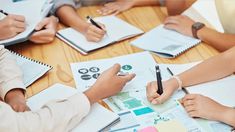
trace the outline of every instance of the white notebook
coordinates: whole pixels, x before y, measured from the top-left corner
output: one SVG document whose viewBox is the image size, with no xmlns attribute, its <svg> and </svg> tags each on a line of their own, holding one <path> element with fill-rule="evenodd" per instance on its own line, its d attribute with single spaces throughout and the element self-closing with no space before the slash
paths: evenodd
<svg viewBox="0 0 235 132">
<path fill-rule="evenodd" d="M 12 3 L 8 3 L 4 6 L 0 6 L 2 10 L 3 10 L 9 14 L 22 15 L 25 17 L 26 21 L 26 29 L 24 32 L 20 33 L 14 37 L 9 39 L 3 40 L 0 41 L 0 44 L 7 46 L 18 43 L 28 40 L 28 38 L 33 32 L 36 26 L 49 12 L 53 5 L 54 4 L 49 3 L 45 0 L 23 0 L 25 1 L 21 1 Z M 6 0 L 0 0 L 0 4 L 1 2 Z"/>
<path fill-rule="evenodd" d="M 135 40 L 131 42 L 133 46 L 135 46 L 139 48 L 153 52 L 162 57 L 167 58 L 173 58 L 177 56 L 201 42 L 201 40 L 186 36 L 179 33 L 175 31 L 166 29 L 162 26 L 164 25 L 160 25 L 158 26 L 142 36 Z"/>
<path fill-rule="evenodd" d="M 27 87 L 29 86 L 34 82 L 41 77 L 50 70 L 52 69 L 52 66 L 50 66 L 46 64 L 39 61 L 34 60 L 19 54 L 15 52 L 11 51 L 13 56 L 14 57 L 15 57 L 17 63 L 21 69 L 23 73 L 23 79 L 25 87 Z"/>
<path fill-rule="evenodd" d="M 143 31 L 118 18 L 114 16 L 103 16 L 105 17 L 100 17 L 94 18 L 94 20 L 101 23 L 105 25 L 107 32 L 107 33 L 101 41 L 97 43 L 93 42 L 88 42 L 83 34 L 82 34 L 71 28 L 69 28 L 63 29 L 57 32 L 57 37 L 59 38 L 77 50 L 83 54 L 87 54 L 87 53 L 106 46 L 114 43 L 120 41 L 130 38 L 143 33 Z"/>
<path fill-rule="evenodd" d="M 218 102 L 224 105 L 231 107 L 235 107 L 235 95 L 234 97 L 235 89 L 234 85 L 235 79 L 235 75 L 232 75 L 218 80 L 191 86 L 186 88 L 189 92 L 190 93 L 197 94 L 201 94 L 205 96 L 209 97 Z M 172 71 L 175 75 L 176 75 L 183 72 L 188 69 L 189 69 L 199 63 L 197 61 L 196 63 L 182 64 L 169 64 L 168 66 Z"/>
<path fill-rule="evenodd" d="M 120 119 L 118 115 L 108 110 L 99 104 L 97 103 L 93 105 L 92 105 L 90 113 L 85 117 L 73 131 L 74 132 L 94 132 L 101 131 L 111 126 L 115 123 L 119 121 Z M 35 95 L 28 99 L 27 103 L 33 112 L 34 111 L 42 107 L 43 105 L 52 100 L 63 99 L 65 99 L 77 93 L 77 90 L 74 88 L 70 87 L 60 84 L 54 84 L 54 85 L 50 87 L 36 95 Z"/>
</svg>

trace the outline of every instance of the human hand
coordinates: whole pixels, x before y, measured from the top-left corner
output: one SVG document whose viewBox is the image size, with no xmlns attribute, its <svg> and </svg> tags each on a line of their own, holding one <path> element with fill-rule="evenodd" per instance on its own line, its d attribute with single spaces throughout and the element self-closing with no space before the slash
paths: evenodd
<svg viewBox="0 0 235 132">
<path fill-rule="evenodd" d="M 105 71 L 100 75 L 98 79 L 92 87 L 86 91 L 85 90 L 85 95 L 87 96 L 90 101 L 91 105 L 92 104 L 96 102 L 101 99 L 109 97 L 116 94 L 121 91 L 124 86 L 125 86 L 127 82 L 131 81 L 135 76 L 135 74 L 129 74 L 125 76 L 118 76 L 117 74 L 120 70 L 120 66 L 119 64 L 115 64 L 115 65 Z"/>
<path fill-rule="evenodd" d="M 106 33 L 105 26 L 103 24 L 99 23 L 98 24 L 103 28 L 101 29 L 91 24 L 88 24 L 86 29 L 84 33 L 85 36 L 87 40 L 93 42 L 97 42 L 101 41 L 104 36 Z"/>
<path fill-rule="evenodd" d="M 45 18 L 37 25 L 35 29 L 37 31 L 31 35 L 30 40 L 31 41 L 35 43 L 49 43 L 53 41 L 55 37 L 57 29 L 58 19 L 56 17 L 52 16 Z"/>
<path fill-rule="evenodd" d="M 122 1 L 117 1 L 108 3 L 104 5 L 105 6 L 100 9 L 96 11 L 98 12 L 98 13 L 102 15 L 108 15 L 112 14 L 116 15 L 120 13 L 121 12 L 125 11 L 133 7 L 134 5 L 134 1 L 132 0 L 126 0 Z"/>
<path fill-rule="evenodd" d="M 166 20 L 164 22 L 164 27 L 168 29 L 174 30 L 182 34 L 193 37 L 192 30 L 192 26 L 195 22 L 190 18 L 186 16 L 182 15 L 177 15 L 179 16 L 173 16 L 166 18 Z"/>
<path fill-rule="evenodd" d="M 210 120 L 220 120 L 221 114 L 221 113 L 225 113 L 227 108 L 228 108 L 205 96 L 197 94 L 188 94 L 183 98 L 181 102 L 183 105 L 188 114 L 192 117 L 197 117 L 204 118 Z"/>
<path fill-rule="evenodd" d="M 176 80 L 172 78 L 173 79 L 170 79 L 162 83 L 163 85 L 163 93 L 164 94 L 160 95 L 156 92 L 158 90 L 157 83 L 156 81 L 150 82 L 147 84 L 146 92 L 148 101 L 152 103 L 153 104 L 161 104 L 168 100 L 172 94 L 177 90 L 178 86 L 178 84 Z"/>
<path fill-rule="evenodd" d="M 17 112 L 22 112 L 30 110 L 28 106 L 26 104 L 26 100 L 24 96 L 23 91 L 20 89 L 14 89 L 10 91 L 6 94 L 5 99 L 6 103 L 10 105 L 14 111 L 15 110 Z"/>
<path fill-rule="evenodd" d="M 11 38 L 24 31 L 26 27 L 25 18 L 24 16 L 16 15 L 9 15 L 4 18 L 5 19 L 0 20 L 0 30 L 1 28 L 0 36 L 0 40 L 2 40 Z"/>
</svg>

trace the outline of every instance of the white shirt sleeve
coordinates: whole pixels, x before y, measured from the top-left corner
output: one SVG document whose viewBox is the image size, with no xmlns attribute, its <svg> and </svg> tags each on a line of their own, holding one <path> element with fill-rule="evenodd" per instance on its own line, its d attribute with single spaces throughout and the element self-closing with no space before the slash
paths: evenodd
<svg viewBox="0 0 235 132">
<path fill-rule="evenodd" d="M 2 102 L 0 102 L 0 121 L 1 119 L 0 127 L 0 131 L 24 132 L 30 132 L 34 131 L 41 132 L 66 132 L 72 130 L 81 120 L 83 118 L 89 113 L 90 107 L 90 103 L 88 99 L 84 94 L 80 93 L 77 94 L 65 100 L 55 101 L 51 102 L 47 104 L 37 111 L 32 111 L 17 113 L 16 112 L 12 110 L 10 106 Z"/>
</svg>

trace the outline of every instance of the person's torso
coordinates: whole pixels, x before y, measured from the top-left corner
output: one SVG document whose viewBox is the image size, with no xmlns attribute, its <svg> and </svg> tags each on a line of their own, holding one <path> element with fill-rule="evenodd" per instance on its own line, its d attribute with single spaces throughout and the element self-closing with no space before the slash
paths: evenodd
<svg viewBox="0 0 235 132">
<path fill-rule="evenodd" d="M 224 29 L 225 33 L 230 33 L 235 34 L 235 23 L 234 25 L 235 19 L 235 0 L 215 0 L 215 2 L 218 14 L 222 25 Z"/>
</svg>

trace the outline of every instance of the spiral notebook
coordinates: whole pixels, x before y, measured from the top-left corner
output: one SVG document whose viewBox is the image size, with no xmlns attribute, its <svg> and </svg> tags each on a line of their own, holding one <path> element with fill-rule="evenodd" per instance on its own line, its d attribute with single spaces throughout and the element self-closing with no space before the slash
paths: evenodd
<svg viewBox="0 0 235 132">
<path fill-rule="evenodd" d="M 52 69 L 52 66 L 50 66 L 46 64 L 39 61 L 34 60 L 30 58 L 26 57 L 15 52 L 11 51 L 13 56 L 14 57 L 15 57 L 17 63 L 21 69 L 23 73 L 23 79 L 25 87 L 27 87 L 29 86 L 34 82 L 41 77 L 50 70 Z"/>
<path fill-rule="evenodd" d="M 133 45 L 139 48 L 153 52 L 162 57 L 167 58 L 174 58 L 187 50 L 188 50 L 201 42 L 201 40 L 197 39 L 187 36 L 181 34 L 175 31 L 171 30 L 165 29 L 163 25 L 161 24 L 162 25 L 158 26 L 152 30 L 145 34 L 139 38 L 131 42 L 132 44 Z"/>
</svg>

